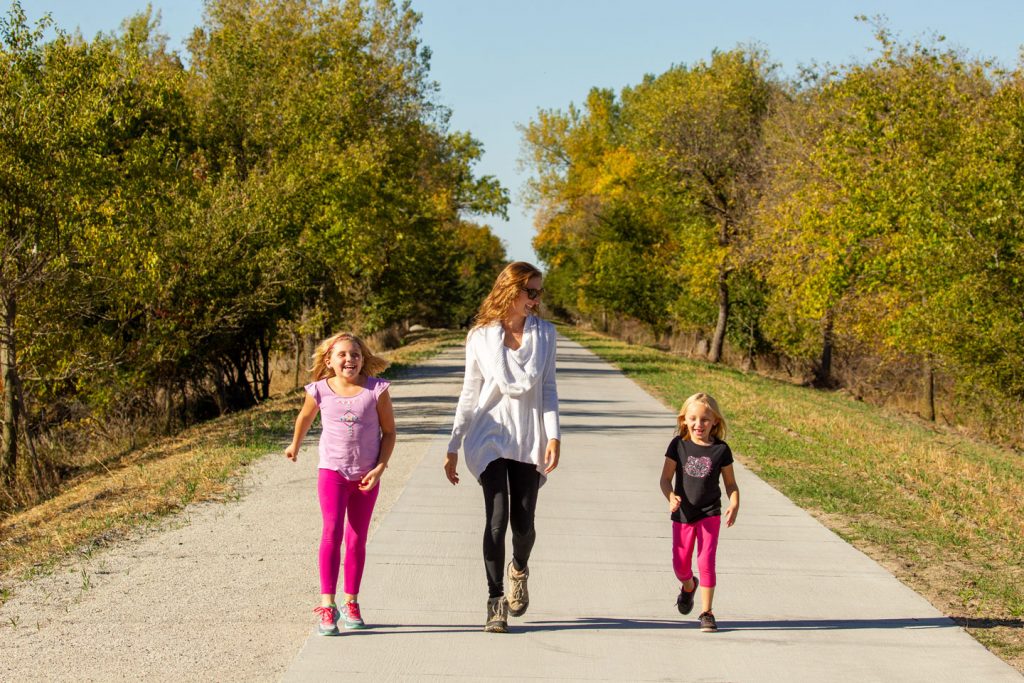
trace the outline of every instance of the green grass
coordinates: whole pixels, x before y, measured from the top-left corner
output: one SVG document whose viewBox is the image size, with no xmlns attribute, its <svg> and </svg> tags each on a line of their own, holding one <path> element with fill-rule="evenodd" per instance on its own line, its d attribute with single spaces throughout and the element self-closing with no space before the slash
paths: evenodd
<svg viewBox="0 0 1024 683">
<path fill-rule="evenodd" d="M 745 465 L 856 546 L 875 558 L 947 614 L 962 620 L 985 621 L 990 626 L 969 629 L 979 640 L 1024 671 L 1024 513 L 1024 458 L 1021 454 L 860 402 L 838 392 L 824 392 L 678 356 L 564 326 L 560 331 L 600 355 L 676 410 L 687 396 L 702 390 L 716 396 L 726 416 L 729 443 Z"/>
</svg>

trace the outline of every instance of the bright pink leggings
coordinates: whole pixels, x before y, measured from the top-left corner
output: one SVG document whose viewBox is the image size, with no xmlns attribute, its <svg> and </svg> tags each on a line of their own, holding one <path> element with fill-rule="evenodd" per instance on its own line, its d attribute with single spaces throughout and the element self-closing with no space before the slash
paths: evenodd
<svg viewBox="0 0 1024 683">
<path fill-rule="evenodd" d="M 372 514 L 380 488 L 379 483 L 370 491 L 359 491 L 359 481 L 350 481 L 334 470 L 319 469 L 318 480 L 318 493 L 323 521 L 322 535 L 319 550 L 319 562 L 321 594 L 336 594 L 341 560 L 340 551 L 343 540 L 345 548 L 344 569 L 344 593 L 354 595 L 358 594 L 365 562 L 367 534 Z"/>
<path fill-rule="evenodd" d="M 678 580 L 683 583 L 693 577 L 691 562 L 695 543 L 697 550 L 697 562 L 702 586 L 710 588 L 716 586 L 715 560 L 721 523 L 721 515 L 707 517 L 692 524 L 673 522 L 673 568 Z"/>
</svg>

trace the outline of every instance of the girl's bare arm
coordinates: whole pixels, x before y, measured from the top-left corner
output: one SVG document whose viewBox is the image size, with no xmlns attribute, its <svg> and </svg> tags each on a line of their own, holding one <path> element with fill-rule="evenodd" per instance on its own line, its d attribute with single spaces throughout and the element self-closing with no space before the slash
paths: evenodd
<svg viewBox="0 0 1024 683">
<path fill-rule="evenodd" d="M 659 483 L 662 492 L 668 501 L 670 512 L 675 512 L 680 507 L 681 501 L 680 497 L 675 494 L 672 483 L 672 480 L 676 470 L 677 463 L 673 460 L 666 457 Z"/>
<path fill-rule="evenodd" d="M 726 526 L 732 526 L 735 522 L 738 515 L 740 504 L 740 496 L 738 486 L 736 482 L 733 466 L 730 464 L 722 468 L 721 473 L 725 488 L 730 501 L 729 505 L 724 514 Z"/>
<path fill-rule="evenodd" d="M 296 461 L 299 448 L 301 447 L 301 443 L 309 429 L 319 409 L 315 399 L 311 396 L 307 394 L 302 407 L 296 420 L 292 443 L 285 449 L 285 456 L 291 460 Z"/>
</svg>

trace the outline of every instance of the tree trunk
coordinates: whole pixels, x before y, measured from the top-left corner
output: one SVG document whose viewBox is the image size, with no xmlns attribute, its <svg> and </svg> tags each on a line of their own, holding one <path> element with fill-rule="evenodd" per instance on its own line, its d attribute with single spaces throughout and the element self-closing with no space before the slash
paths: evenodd
<svg viewBox="0 0 1024 683">
<path fill-rule="evenodd" d="M 244 368 L 242 372 L 241 377 L 245 384 L 250 388 L 250 392 L 254 397 L 257 403 L 259 402 L 265 376 L 264 375 L 265 367 L 262 361 L 262 351 L 263 343 L 262 336 L 260 336 L 255 347 L 251 347 L 244 355 Z"/>
<path fill-rule="evenodd" d="M 260 350 L 262 365 L 262 375 L 261 394 L 260 399 L 266 401 L 269 397 L 269 391 L 271 378 L 270 357 L 271 350 L 270 333 L 265 331 L 260 338 Z"/>
<path fill-rule="evenodd" d="M 302 337 L 302 363 L 304 374 L 312 369 L 313 357 L 318 342 L 311 329 L 309 319 L 312 315 L 312 311 L 309 307 L 304 305 L 302 316 L 302 327 L 305 331 Z M 326 295 L 322 286 L 320 290 L 321 300 Z"/>
<path fill-rule="evenodd" d="M 14 481 L 17 463 L 17 453 L 18 421 L 16 356 L 14 322 L 15 318 L 15 302 L 13 296 L 0 297 L 0 380 L 2 384 L 3 403 L 2 410 L 2 426 L 0 426 L 0 476 L 5 484 Z"/>
<path fill-rule="evenodd" d="M 728 271 L 723 267 L 719 274 L 718 281 L 718 296 L 719 312 L 717 322 L 708 356 L 708 360 L 713 363 L 717 363 L 721 360 L 729 312 Z"/>
<path fill-rule="evenodd" d="M 295 329 L 292 332 L 292 340 L 295 351 L 295 375 L 293 384 L 293 388 L 296 388 L 300 386 L 300 375 L 302 367 L 303 350 L 302 338 Z"/>
<path fill-rule="evenodd" d="M 234 411 L 248 408 L 253 406 L 257 403 L 255 390 L 247 375 L 246 369 L 250 362 L 250 349 L 235 349 L 227 354 L 227 360 L 230 365 L 228 371 L 224 373 L 226 378 L 227 406 L 227 411 Z"/>
<path fill-rule="evenodd" d="M 930 360 L 926 362 L 925 371 L 925 418 L 933 423 L 936 419 L 935 394 L 935 373 L 934 368 Z"/>
<path fill-rule="evenodd" d="M 815 370 L 813 384 L 817 387 L 828 387 L 832 385 L 831 369 L 834 346 L 833 321 L 833 316 L 831 310 L 826 313 L 823 330 L 822 339 L 822 350 L 820 360 Z"/>
<path fill-rule="evenodd" d="M 23 388 L 15 368 L 14 379 L 15 386 L 17 393 L 17 407 L 24 421 L 22 422 L 25 441 L 28 451 L 29 461 L 33 478 L 37 491 L 45 491 L 44 473 L 42 468 L 42 464 L 36 452 L 31 432 L 29 417 L 26 410 L 27 404 L 24 397 Z"/>
<path fill-rule="evenodd" d="M 173 400 L 173 393 L 171 385 L 168 383 L 164 389 L 164 398 L 165 420 L 164 434 L 169 435 L 172 433 L 174 425 L 173 420 L 174 411 Z"/>
</svg>

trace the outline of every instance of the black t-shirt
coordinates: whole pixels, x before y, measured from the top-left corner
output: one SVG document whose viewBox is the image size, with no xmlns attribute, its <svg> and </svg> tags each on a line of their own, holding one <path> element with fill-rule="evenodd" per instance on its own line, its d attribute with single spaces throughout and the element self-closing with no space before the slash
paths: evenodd
<svg viewBox="0 0 1024 683">
<path fill-rule="evenodd" d="M 672 513 L 672 520 L 677 522 L 694 523 L 704 518 L 721 514 L 721 490 L 719 486 L 721 468 L 733 464 L 733 456 L 729 447 L 724 441 L 716 440 L 711 446 L 702 446 L 676 436 L 671 441 L 665 454 L 666 458 L 673 460 L 676 464 L 674 491 L 681 499 L 680 509 Z"/>
</svg>

